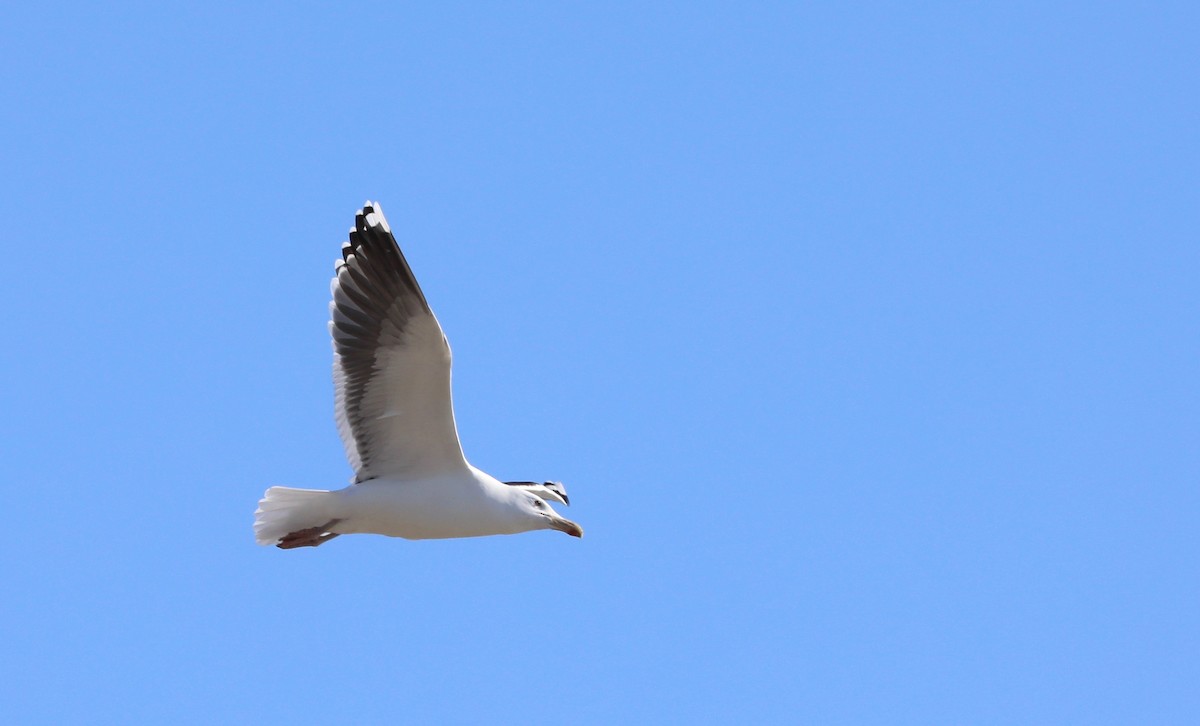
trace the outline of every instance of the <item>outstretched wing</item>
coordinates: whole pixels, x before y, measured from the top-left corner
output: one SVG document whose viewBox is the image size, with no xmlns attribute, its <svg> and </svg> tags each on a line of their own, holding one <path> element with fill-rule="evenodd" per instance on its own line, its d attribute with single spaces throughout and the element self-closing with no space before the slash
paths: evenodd
<svg viewBox="0 0 1200 726">
<path fill-rule="evenodd" d="M 451 351 L 444 335 L 402 253 L 378 204 L 367 203 L 358 213 L 333 278 L 330 327 L 334 351 L 335 419 L 357 483 L 379 477 L 415 480 L 466 465 L 454 422 L 451 394 Z"/>
</svg>

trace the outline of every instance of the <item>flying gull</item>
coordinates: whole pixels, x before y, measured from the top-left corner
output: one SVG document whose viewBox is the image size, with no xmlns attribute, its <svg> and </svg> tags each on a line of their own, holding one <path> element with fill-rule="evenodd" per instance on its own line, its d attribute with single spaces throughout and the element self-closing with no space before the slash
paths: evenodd
<svg viewBox="0 0 1200 726">
<path fill-rule="evenodd" d="M 447 340 L 394 237 L 378 203 L 365 203 L 335 265 L 330 308 L 334 356 L 335 420 L 354 474 L 352 485 L 333 491 L 270 487 L 259 502 L 254 525 L 257 543 L 288 549 L 320 545 L 341 534 L 373 533 L 410 539 L 458 538 L 554 529 L 582 538 L 582 527 L 558 515 L 548 502 L 570 505 L 564 488 L 559 482 L 501 482 L 468 463 L 459 442 L 451 402 L 451 353 Z"/>
</svg>

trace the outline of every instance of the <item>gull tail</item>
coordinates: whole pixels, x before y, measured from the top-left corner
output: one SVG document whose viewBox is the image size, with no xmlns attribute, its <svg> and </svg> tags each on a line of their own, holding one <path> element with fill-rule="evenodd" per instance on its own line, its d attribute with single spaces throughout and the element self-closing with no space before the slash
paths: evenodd
<svg viewBox="0 0 1200 726">
<path fill-rule="evenodd" d="M 337 519 L 335 509 L 336 498 L 333 491 L 301 489 L 276 486 L 267 489 L 255 512 L 254 532 L 257 543 L 261 545 L 274 545 L 289 542 L 288 536 L 314 530 L 320 530 L 331 525 Z M 304 542 L 314 546 L 325 539 L 318 539 L 316 543 Z M 294 544 L 290 546 L 305 546 Z"/>
</svg>

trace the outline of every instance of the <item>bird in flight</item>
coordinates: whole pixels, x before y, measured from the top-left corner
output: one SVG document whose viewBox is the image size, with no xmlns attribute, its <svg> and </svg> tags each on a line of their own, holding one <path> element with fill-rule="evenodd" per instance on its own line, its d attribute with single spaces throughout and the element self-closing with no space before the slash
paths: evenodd
<svg viewBox="0 0 1200 726">
<path fill-rule="evenodd" d="M 394 237 L 378 203 L 366 203 L 358 213 L 331 283 L 330 324 L 334 353 L 335 420 L 355 477 L 349 487 L 331 491 L 274 486 L 267 489 L 255 513 L 254 529 L 257 543 L 288 549 L 320 545 L 342 534 L 373 533 L 410 539 L 460 538 L 552 529 L 582 538 L 582 527 L 556 513 L 549 503 L 570 504 L 564 488 L 559 482 L 502 482 L 471 465 L 463 454 L 454 419 L 451 396 L 451 353 L 447 340 Z"/>
</svg>

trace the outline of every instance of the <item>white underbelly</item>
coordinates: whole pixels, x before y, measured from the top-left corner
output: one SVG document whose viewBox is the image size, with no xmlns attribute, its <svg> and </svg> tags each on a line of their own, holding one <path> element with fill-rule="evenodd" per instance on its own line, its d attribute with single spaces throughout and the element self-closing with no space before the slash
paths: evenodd
<svg viewBox="0 0 1200 726">
<path fill-rule="evenodd" d="M 498 503 L 486 494 L 473 482 L 396 483 L 368 482 L 339 490 L 341 520 L 330 529 L 340 534 L 372 533 L 409 539 L 432 539 L 470 537 L 512 533 L 516 531 Z"/>
</svg>

